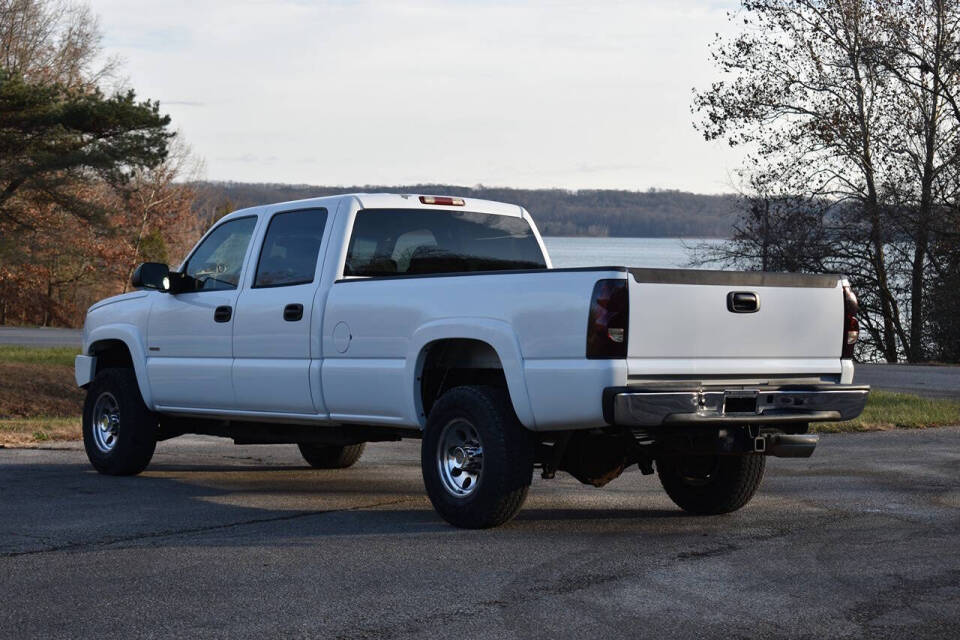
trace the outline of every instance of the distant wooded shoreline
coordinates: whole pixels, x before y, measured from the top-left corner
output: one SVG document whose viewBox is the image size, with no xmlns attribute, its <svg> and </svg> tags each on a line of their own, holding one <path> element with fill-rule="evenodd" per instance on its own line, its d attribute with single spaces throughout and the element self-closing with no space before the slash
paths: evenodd
<svg viewBox="0 0 960 640">
<path fill-rule="evenodd" d="M 650 190 L 644 191 L 606 190 L 519 189 L 479 186 L 473 187 L 439 184 L 398 185 L 390 186 L 372 185 L 339 187 L 304 185 L 203 181 L 191 183 L 197 194 L 194 207 L 202 217 L 215 218 L 230 210 L 270 203 L 354 192 L 383 192 L 449 195 L 486 199 L 519 204 L 532 213 L 542 234 L 550 236 L 621 237 L 730 237 L 736 214 L 737 195 L 707 195 L 671 190 Z"/>
</svg>

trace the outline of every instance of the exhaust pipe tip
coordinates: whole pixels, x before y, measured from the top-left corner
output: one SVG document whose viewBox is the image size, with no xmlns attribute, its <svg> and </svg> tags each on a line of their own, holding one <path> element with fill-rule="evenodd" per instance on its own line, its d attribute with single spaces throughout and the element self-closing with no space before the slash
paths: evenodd
<svg viewBox="0 0 960 640">
<path fill-rule="evenodd" d="M 819 435 L 813 434 L 770 434 L 763 437 L 766 439 L 764 453 L 769 456 L 789 458 L 808 458 L 812 455 L 819 441 Z"/>
</svg>

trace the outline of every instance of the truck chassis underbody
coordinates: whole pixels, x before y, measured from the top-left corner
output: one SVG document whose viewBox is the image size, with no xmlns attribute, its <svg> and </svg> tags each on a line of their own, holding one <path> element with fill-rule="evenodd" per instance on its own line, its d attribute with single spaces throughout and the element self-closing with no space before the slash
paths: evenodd
<svg viewBox="0 0 960 640">
<path fill-rule="evenodd" d="M 639 428 L 611 427 L 586 431 L 561 432 L 541 440 L 537 456 L 544 478 L 552 478 L 557 471 L 566 471 L 584 483 L 599 487 L 619 476 L 629 466 L 636 464 L 644 474 L 652 474 L 654 460 L 671 456 L 764 455 L 778 457 L 810 457 L 815 448 L 820 436 L 807 433 L 809 426 L 803 422 L 775 426 L 755 424 L 740 425 Z"/>
<path fill-rule="evenodd" d="M 600 487 L 610 482 L 635 463 L 644 474 L 653 474 L 655 459 L 670 456 L 764 455 L 780 457 L 810 457 L 817 443 L 819 436 L 807 433 L 808 424 L 772 425 L 703 425 L 676 427 L 609 427 L 579 431 L 568 431 L 536 434 L 535 460 L 543 478 L 552 479 L 558 470 L 568 472 L 582 483 Z M 165 416 L 160 419 L 158 441 L 190 433 L 231 438 L 238 445 L 267 444 L 306 444 L 346 446 L 368 442 L 398 441 L 405 438 L 420 439 L 423 433 L 415 429 L 401 429 L 362 425 L 343 425 L 319 428 L 313 426 Z"/>
</svg>

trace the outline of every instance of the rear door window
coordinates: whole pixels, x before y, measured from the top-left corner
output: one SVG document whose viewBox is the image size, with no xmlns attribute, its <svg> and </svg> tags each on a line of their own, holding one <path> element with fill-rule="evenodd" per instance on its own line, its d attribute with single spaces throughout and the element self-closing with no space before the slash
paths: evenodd
<svg viewBox="0 0 960 640">
<path fill-rule="evenodd" d="M 545 259 L 531 227 L 523 218 L 482 213 L 410 210 L 361 210 L 356 215 L 344 271 L 347 276 L 382 276 L 546 268 Z"/>
<path fill-rule="evenodd" d="M 254 288 L 289 286 L 313 282 L 328 211 L 323 208 L 276 213 L 271 220 L 262 246 L 254 283 Z"/>
</svg>

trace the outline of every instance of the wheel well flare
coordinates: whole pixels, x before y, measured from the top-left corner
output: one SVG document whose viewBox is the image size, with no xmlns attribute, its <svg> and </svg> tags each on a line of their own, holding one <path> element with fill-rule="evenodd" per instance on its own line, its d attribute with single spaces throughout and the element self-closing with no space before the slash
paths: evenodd
<svg viewBox="0 0 960 640">
<path fill-rule="evenodd" d="M 487 343 L 480 340 L 455 338 L 434 341 L 425 346 L 422 352 L 420 369 L 418 374 L 419 396 L 423 417 L 427 416 L 435 403 L 446 391 L 454 387 L 465 385 L 485 385 L 507 390 L 507 384 L 501 361 L 495 349 Z"/>
<path fill-rule="evenodd" d="M 97 358 L 96 367 L 96 373 L 109 368 L 134 368 L 132 356 L 128 347 L 122 340 L 113 339 L 99 341 L 92 344 L 89 349 L 89 354 Z"/>
</svg>

